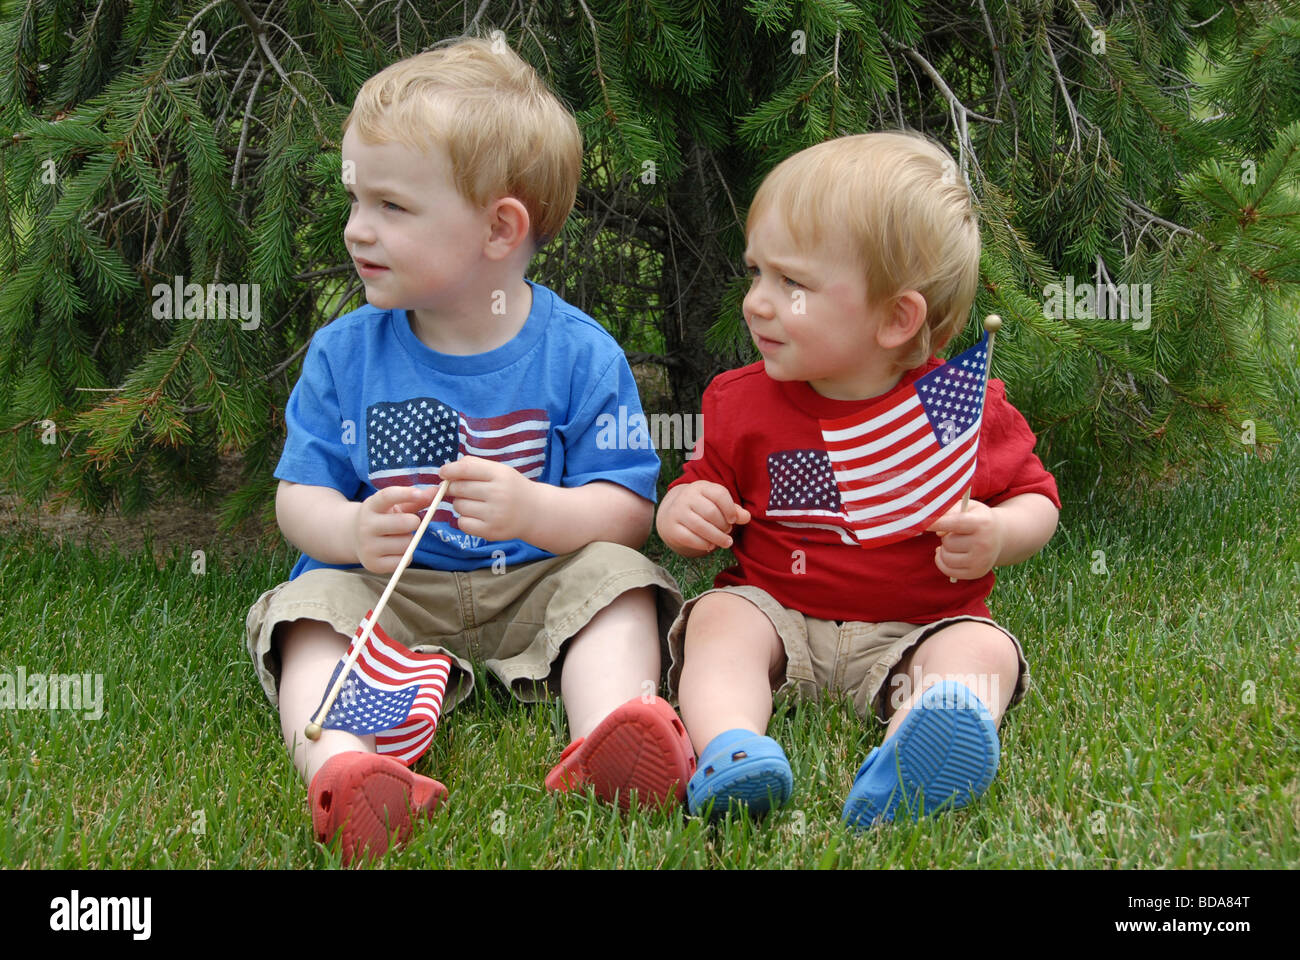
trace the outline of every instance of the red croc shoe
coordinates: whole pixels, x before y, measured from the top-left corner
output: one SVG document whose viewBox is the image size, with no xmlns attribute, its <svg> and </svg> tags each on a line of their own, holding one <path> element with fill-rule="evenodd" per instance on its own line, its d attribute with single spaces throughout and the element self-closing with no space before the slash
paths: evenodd
<svg viewBox="0 0 1300 960">
<path fill-rule="evenodd" d="M 615 709 L 588 736 L 569 743 L 545 781 L 546 789 L 553 791 L 565 791 L 591 784 L 600 800 L 617 803 L 626 811 L 631 803 L 631 791 L 635 790 L 641 803 L 661 805 L 670 800 L 681 802 L 685 796 L 685 788 L 696 767 L 695 752 L 680 718 L 664 699 L 657 697 L 648 704 L 638 697 Z"/>
<path fill-rule="evenodd" d="M 373 753 L 353 751 L 335 755 L 319 769 L 311 781 L 308 797 L 316 839 L 326 844 L 341 830 L 342 863 L 349 866 L 359 858 L 376 859 L 389 849 L 390 834 L 396 843 L 408 839 L 412 830 L 412 814 L 425 815 L 433 811 L 448 794 L 446 787 L 438 781 L 412 772 L 396 760 Z"/>
</svg>

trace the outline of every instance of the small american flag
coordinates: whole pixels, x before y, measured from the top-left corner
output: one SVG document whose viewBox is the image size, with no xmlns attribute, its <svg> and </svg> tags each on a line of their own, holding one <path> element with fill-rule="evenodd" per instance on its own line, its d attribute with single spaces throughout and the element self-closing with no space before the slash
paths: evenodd
<svg viewBox="0 0 1300 960">
<path fill-rule="evenodd" d="M 543 474 L 550 422 L 544 409 L 519 410 L 496 417 L 480 418 L 466 416 L 433 397 L 375 404 L 367 410 L 368 480 L 377 489 L 395 485 L 435 485 L 441 482 L 439 468 L 463 455 L 483 457 L 512 467 L 531 480 Z M 459 529 L 454 508 L 444 501 L 433 518 Z"/>
<path fill-rule="evenodd" d="M 850 417 L 820 422 L 837 490 L 848 524 L 862 547 L 881 546 L 917 535 L 960 500 L 974 476 L 985 394 L 988 333 L 978 343 L 917 380 L 891 398 Z"/>
<path fill-rule="evenodd" d="M 376 734 L 377 753 L 390 756 L 409 766 L 424 752 L 432 741 L 441 709 L 451 665 L 451 659 L 444 654 L 413 653 L 390 637 L 377 623 L 372 635 L 353 665 L 322 727 L 345 730 L 358 734 Z M 368 611 L 346 652 L 335 669 L 325 690 L 318 712 L 374 611 Z"/>
</svg>

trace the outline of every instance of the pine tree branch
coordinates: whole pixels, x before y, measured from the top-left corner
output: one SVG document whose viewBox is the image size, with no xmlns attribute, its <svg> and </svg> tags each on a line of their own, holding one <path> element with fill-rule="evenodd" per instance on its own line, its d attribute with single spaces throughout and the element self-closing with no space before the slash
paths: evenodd
<svg viewBox="0 0 1300 960">
<path fill-rule="evenodd" d="M 246 103 L 235 160 L 232 166 L 232 177 L 230 186 L 232 190 L 237 188 L 239 174 L 241 167 L 246 146 L 249 123 L 252 113 L 253 104 L 259 87 L 266 71 L 264 65 L 254 82 Z"/>
<path fill-rule="evenodd" d="M 244 62 L 234 83 L 230 88 L 230 95 L 225 98 L 220 112 L 213 124 L 214 129 L 220 129 L 225 122 L 226 115 L 234 101 L 234 95 L 242 86 L 244 77 L 252 63 L 257 57 L 257 50 L 251 50 Z M 262 65 L 260 69 L 264 72 L 266 65 Z"/>
<path fill-rule="evenodd" d="M 100 211 L 90 222 L 85 225 L 89 228 L 94 226 L 107 217 L 121 210 L 138 204 L 142 202 L 144 198 L 139 196 L 135 196 L 104 211 Z"/>
<path fill-rule="evenodd" d="M 903 114 L 901 96 L 901 85 L 899 81 L 898 69 L 893 57 L 890 52 L 882 47 L 882 49 L 890 65 L 894 80 L 894 103 L 896 111 L 898 127 L 901 129 L 906 126 Z"/>
<path fill-rule="evenodd" d="M 219 79 L 229 76 L 234 71 L 227 69 L 220 70 L 206 71 L 170 80 L 165 81 L 164 85 L 168 87 L 182 86 L 196 80 Z"/>
<path fill-rule="evenodd" d="M 304 344 L 288 358 L 274 368 L 264 376 L 263 380 L 268 382 L 285 370 L 310 347 L 310 337 Z M 339 312 L 346 303 L 350 302 L 363 285 L 359 283 L 348 290 L 339 302 L 340 306 L 326 323 L 331 322 L 339 316 Z"/>
<path fill-rule="evenodd" d="M 613 196 L 602 194 L 579 182 L 577 195 L 580 200 L 591 209 L 598 208 L 603 211 L 606 219 L 612 217 L 617 220 L 622 232 L 631 232 L 648 240 L 661 235 L 670 228 L 664 215 L 648 204 L 634 208 L 627 199 L 628 194 L 621 192 Z M 647 229 L 655 232 L 648 234 Z"/>
<path fill-rule="evenodd" d="M 735 224 L 742 234 L 744 233 L 744 221 L 740 218 L 735 200 L 727 183 L 713 150 L 707 148 L 705 151 L 717 176 L 719 182 L 731 208 Z"/>
<path fill-rule="evenodd" d="M 1051 44 L 1051 40 L 1044 29 L 1043 35 L 1044 43 L 1052 69 L 1063 97 L 1071 125 L 1073 137 L 1073 152 L 1081 152 L 1080 123 L 1080 117 L 1066 87 L 1064 78 L 1061 72 Z"/>
<path fill-rule="evenodd" d="M 835 122 L 835 115 L 839 100 L 840 83 L 839 64 L 839 58 L 841 38 L 841 30 L 837 24 L 831 74 L 833 78 L 833 85 L 831 95 L 830 111 L 828 121 L 828 130 L 830 135 L 834 136 L 836 131 Z"/>
<path fill-rule="evenodd" d="M 181 46 L 190 35 L 192 30 L 204 14 L 221 4 L 224 0 L 213 0 L 192 16 L 177 37 L 168 51 L 158 69 L 146 82 L 150 84 L 160 81 L 163 74 Z"/>
<path fill-rule="evenodd" d="M 996 125 L 1002 125 L 1001 120 L 980 114 L 968 108 L 960 101 L 930 62 L 912 47 L 899 45 L 906 55 L 920 66 L 935 84 L 953 109 L 959 111 L 965 116 Z M 893 41 L 882 29 L 881 34 L 897 45 L 897 41 Z"/>
<path fill-rule="evenodd" d="M 1001 47 L 994 33 L 993 26 L 985 4 L 985 0 L 977 0 L 990 43 L 990 49 L 995 69 L 995 74 L 997 85 L 996 99 L 994 108 L 995 112 L 1000 108 L 1002 97 L 1008 94 L 1008 100 L 1011 110 L 1013 123 L 1018 126 L 1019 120 L 1017 113 L 1015 97 L 1009 96 L 1004 62 L 1001 53 Z"/>
<path fill-rule="evenodd" d="M 1191 229 L 1161 218 L 1153 212 L 1138 204 L 1127 196 L 1122 196 L 1123 203 L 1133 211 L 1147 217 L 1150 221 L 1167 228 L 1174 232 L 1191 236 L 1216 249 L 1219 248 L 1201 234 Z"/>
<path fill-rule="evenodd" d="M 341 274 L 351 273 L 355 268 L 351 262 L 348 262 L 308 272 L 291 275 L 290 279 L 300 282 L 323 277 L 333 276 Z"/>
<path fill-rule="evenodd" d="M 464 28 L 463 34 L 467 36 L 472 35 L 480 19 L 489 5 L 490 0 L 483 0 L 472 18 Z"/>
<path fill-rule="evenodd" d="M 980 114 L 965 106 L 955 94 L 933 65 L 913 47 L 901 44 L 882 29 L 879 35 L 899 49 L 925 72 L 947 102 L 951 119 L 958 138 L 959 157 L 962 173 L 966 177 L 966 164 L 968 156 L 981 181 L 985 180 L 983 170 L 969 134 L 968 117 L 996 125 L 1002 125 L 1001 120 Z"/>
<path fill-rule="evenodd" d="M 305 99 L 295 86 L 269 47 L 263 22 L 254 13 L 246 0 L 230 0 L 248 25 L 253 35 L 255 44 L 264 59 L 276 72 L 298 101 L 302 102 L 307 111 L 319 138 L 323 143 L 328 140 L 322 129 L 316 112 L 311 103 Z"/>
<path fill-rule="evenodd" d="M 1071 0 L 1072 5 L 1091 34 L 1096 32 L 1096 31 L 1091 22 L 1079 4 L 1078 0 Z"/>
<path fill-rule="evenodd" d="M 601 89 L 607 115 L 612 121 L 615 115 L 606 83 L 601 57 L 598 29 L 596 22 L 584 0 L 578 0 L 579 5 L 585 14 L 591 30 L 593 42 L 595 59 L 595 70 Z"/>
<path fill-rule="evenodd" d="M 1198 29 L 1207 25 L 1216 19 L 1229 7 L 1223 6 L 1210 17 L 1207 19 L 1197 23 L 1189 25 L 1189 29 Z"/>
</svg>

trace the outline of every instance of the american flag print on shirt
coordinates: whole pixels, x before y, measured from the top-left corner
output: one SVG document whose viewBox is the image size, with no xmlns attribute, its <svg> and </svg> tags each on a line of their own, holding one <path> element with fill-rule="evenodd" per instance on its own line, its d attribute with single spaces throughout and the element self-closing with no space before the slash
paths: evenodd
<svg viewBox="0 0 1300 960">
<path fill-rule="evenodd" d="M 987 383 L 986 366 L 988 333 L 978 343 L 917 380 L 886 400 L 850 417 L 819 421 L 843 511 L 858 542 L 864 547 L 883 546 L 918 534 L 959 501 L 973 479 Z"/>
<path fill-rule="evenodd" d="M 848 522 L 843 510 L 828 453 L 820 449 L 789 449 L 768 455 L 769 502 L 765 515 L 786 526 L 831 530 L 840 534 L 841 538 L 852 545 L 857 543 L 845 531 Z"/>
<path fill-rule="evenodd" d="M 442 706 L 451 665 L 451 659 L 444 654 L 414 653 L 390 637 L 377 623 L 372 635 L 355 662 L 325 720 L 322 728 L 345 730 L 359 735 L 376 734 L 376 751 L 410 766 L 431 745 Z M 334 670 L 317 711 L 332 688 L 346 660 L 354 649 L 373 613 L 368 611 L 346 652 Z"/>
<path fill-rule="evenodd" d="M 377 489 L 395 485 L 435 485 L 440 483 L 439 468 L 463 455 L 490 459 L 512 467 L 531 480 L 543 475 L 550 422 L 545 409 L 524 409 L 493 417 L 469 417 L 435 398 L 424 397 L 376 404 L 367 410 L 368 480 Z M 433 518 L 458 529 L 454 507 L 444 501 Z"/>
</svg>

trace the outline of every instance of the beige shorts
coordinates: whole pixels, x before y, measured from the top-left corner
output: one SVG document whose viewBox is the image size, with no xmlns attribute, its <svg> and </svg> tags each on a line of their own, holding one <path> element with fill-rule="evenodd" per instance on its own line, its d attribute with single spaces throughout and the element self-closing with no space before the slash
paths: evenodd
<svg viewBox="0 0 1300 960">
<path fill-rule="evenodd" d="M 763 589 L 751 586 L 731 586 L 709 590 L 685 603 L 667 636 L 671 659 L 668 681 L 670 693 L 675 699 L 684 660 L 686 625 L 693 606 L 705 595 L 722 592 L 736 594 L 754 603 L 771 621 L 783 645 L 787 660 L 783 680 L 775 689 L 775 696 L 814 699 L 823 692 L 851 697 L 856 713 L 865 720 L 871 712 L 886 723 L 886 679 L 907 651 L 943 627 L 963 621 L 986 623 L 1002 631 L 1014 644 L 1021 669 L 1009 706 L 1017 705 L 1029 688 L 1030 672 L 1019 640 L 995 621 L 975 616 L 956 616 L 921 625 L 897 621 L 876 623 L 820 620 L 783 606 Z M 925 678 L 899 676 L 891 686 L 905 700 L 909 686 L 926 686 Z M 972 689 L 985 702 L 992 698 L 994 678 L 974 679 Z"/>
<path fill-rule="evenodd" d="M 442 709 L 446 712 L 471 693 L 474 683 L 472 663 L 480 662 L 522 701 L 538 701 L 556 689 L 562 645 L 626 590 L 656 586 L 661 654 L 666 663 L 666 633 L 682 604 L 681 592 L 671 575 L 636 551 L 618 544 L 598 541 L 568 555 L 534 561 L 496 573 L 490 568 L 461 572 L 407 568 L 378 620 L 390 637 L 416 652 L 447 653 L 455 663 Z M 346 570 L 315 568 L 262 594 L 246 615 L 246 645 L 267 698 L 277 707 L 280 670 L 279 626 L 304 618 L 326 622 L 342 635 L 352 637 L 365 614 L 374 607 L 392 575 L 372 573 L 360 567 Z"/>
</svg>

